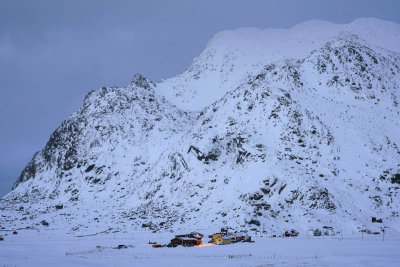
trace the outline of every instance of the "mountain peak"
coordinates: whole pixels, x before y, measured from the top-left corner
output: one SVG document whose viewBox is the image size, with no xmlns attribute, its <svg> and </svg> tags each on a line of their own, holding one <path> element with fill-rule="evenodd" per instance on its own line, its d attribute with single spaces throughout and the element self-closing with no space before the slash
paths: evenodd
<svg viewBox="0 0 400 267">
<path fill-rule="evenodd" d="M 130 85 L 146 89 L 150 89 L 153 83 L 140 73 L 136 73 L 132 78 Z"/>
<path fill-rule="evenodd" d="M 313 51 L 320 48 L 329 41 L 344 35 L 356 35 L 371 47 L 379 47 L 396 52 L 400 52 L 400 26 L 394 23 L 377 19 L 368 18 L 356 20 L 348 24 L 336 24 L 329 22 L 314 20 L 302 23 L 288 29 L 274 29 L 240 28 L 236 30 L 223 31 L 217 34 L 210 40 L 202 53 L 194 59 L 192 65 L 183 73 L 175 77 L 164 80 L 157 84 L 157 92 L 165 96 L 170 102 L 183 109 L 199 111 L 219 99 L 239 83 L 244 81 L 249 74 L 261 69 L 266 65 L 286 59 L 301 59 L 306 57 Z"/>
</svg>

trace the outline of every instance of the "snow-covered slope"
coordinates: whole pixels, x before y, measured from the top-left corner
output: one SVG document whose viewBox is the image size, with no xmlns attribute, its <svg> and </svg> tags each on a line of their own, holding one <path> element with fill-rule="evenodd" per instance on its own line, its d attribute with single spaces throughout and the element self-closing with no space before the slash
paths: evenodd
<svg viewBox="0 0 400 267">
<path fill-rule="evenodd" d="M 239 82 L 246 78 L 249 74 L 253 74 L 265 65 L 286 59 L 297 58 L 303 58 L 312 51 L 322 46 L 328 41 L 342 32 L 351 32 L 363 39 L 372 47 L 381 47 L 400 53 L 400 25 L 390 22 L 369 18 L 367 19 L 358 19 L 349 24 L 335 24 L 323 21 L 310 21 L 299 24 L 289 29 L 274 29 L 240 28 L 234 31 L 224 31 L 217 34 L 210 40 L 206 48 L 193 62 L 191 66 L 180 75 L 160 82 L 157 87 L 157 92 L 165 96 L 171 103 L 188 110 L 200 111 L 204 108 L 220 98 L 228 91 L 237 87 Z"/>
<path fill-rule="evenodd" d="M 81 109 L 75 113 L 54 132 L 45 148 L 36 154 L 16 182 L 13 191 L 0 201 L 0 225 L 5 228 L 26 227 L 50 227 L 75 232 L 145 228 L 153 230 L 204 229 L 214 230 L 226 225 L 239 229 L 260 231 L 273 229 L 278 232 L 293 227 L 306 231 L 325 226 L 333 232 L 372 229 L 384 226 L 399 232 L 400 184 L 400 106 L 400 57 L 398 47 L 400 29 L 398 25 L 373 19 L 362 19 L 345 26 L 316 21 L 305 23 L 288 30 L 264 30 L 246 29 L 218 34 L 189 69 L 177 77 L 154 84 L 138 74 L 127 88 L 103 88 L 88 94 Z M 371 217 L 383 218 L 384 225 L 371 223 Z M 202 108 L 200 112 L 189 111 L 187 107 Z"/>
</svg>

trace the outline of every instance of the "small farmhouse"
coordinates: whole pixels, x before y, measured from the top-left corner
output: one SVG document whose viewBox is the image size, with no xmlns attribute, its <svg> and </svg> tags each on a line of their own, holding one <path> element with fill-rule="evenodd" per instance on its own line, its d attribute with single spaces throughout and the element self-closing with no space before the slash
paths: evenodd
<svg viewBox="0 0 400 267">
<path fill-rule="evenodd" d="M 175 237 L 175 238 L 171 240 L 171 244 L 175 245 L 190 246 L 194 246 L 201 245 L 201 240 L 195 239 L 197 238 L 183 237 Z"/>
<path fill-rule="evenodd" d="M 235 233 L 229 232 L 227 228 L 222 228 L 220 233 L 216 233 L 208 236 L 212 240 L 208 243 L 223 244 L 229 244 L 239 242 L 252 242 L 251 237 L 240 233 Z"/>
<path fill-rule="evenodd" d="M 193 233 L 183 235 L 179 235 L 175 236 L 175 238 L 171 240 L 170 244 L 177 246 L 177 245 L 188 246 L 197 246 L 202 244 L 202 239 L 203 235 L 199 233 L 191 232 Z"/>
</svg>

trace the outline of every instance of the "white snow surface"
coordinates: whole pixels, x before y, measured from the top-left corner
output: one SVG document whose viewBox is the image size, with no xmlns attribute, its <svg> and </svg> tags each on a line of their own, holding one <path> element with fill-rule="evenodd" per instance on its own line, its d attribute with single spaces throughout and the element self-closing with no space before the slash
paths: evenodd
<svg viewBox="0 0 400 267">
<path fill-rule="evenodd" d="M 52 230 L 72 235 L 94 231 L 107 233 L 140 230 L 157 232 L 203 230 L 214 232 L 225 226 L 253 233 L 281 233 L 294 227 L 304 237 L 316 229 L 326 229 L 331 237 L 346 233 L 400 232 L 400 185 L 400 82 L 399 25 L 374 19 L 361 19 L 347 25 L 336 25 L 328 22 L 312 21 L 287 29 L 242 29 L 217 34 L 189 69 L 177 77 L 155 84 L 137 73 L 128 87 L 103 87 L 86 95 L 83 106 L 56 129 L 43 149 L 35 154 L 16 182 L 13 191 L 0 200 L 0 230 L 27 229 L 42 231 Z M 372 223 L 372 217 L 382 219 L 382 223 Z"/>
<path fill-rule="evenodd" d="M 51 231 L 44 233 L 30 232 L 21 232 L 16 236 L 7 236 L 5 240 L 0 242 L 0 262 L 2 266 L 147 266 L 152 267 L 169 265 L 178 266 L 300 266 L 396 266 L 400 260 L 400 254 L 398 248 L 400 241 L 398 237 L 390 237 L 384 240 L 380 237 L 354 235 L 334 238 L 330 237 L 280 238 L 253 237 L 255 243 L 241 243 L 226 245 L 200 247 L 152 248 L 147 241 L 155 241 L 162 244 L 167 243 L 174 237 L 171 233 L 161 233 L 155 234 L 140 232 L 121 233 L 80 237 L 65 235 Z M 129 248 L 114 249 L 120 245 L 125 245 Z"/>
</svg>

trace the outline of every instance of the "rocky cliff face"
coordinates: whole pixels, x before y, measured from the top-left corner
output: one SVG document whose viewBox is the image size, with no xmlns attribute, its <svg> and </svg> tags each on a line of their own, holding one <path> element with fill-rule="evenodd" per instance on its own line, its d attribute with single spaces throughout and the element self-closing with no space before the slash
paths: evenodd
<svg viewBox="0 0 400 267">
<path fill-rule="evenodd" d="M 1 214 L 0 223 L 3 228 L 27 227 L 64 229 L 70 232 L 86 232 L 145 228 L 153 230 L 216 229 L 226 225 L 243 230 L 280 232 L 284 229 L 294 227 L 304 232 L 318 227 L 327 226 L 332 232 L 374 229 L 377 224 L 371 224 L 371 217 L 383 218 L 384 226 L 399 232 L 400 174 L 400 108 L 398 104 L 400 96 L 400 55 L 395 51 L 376 46 L 374 42 L 360 37 L 363 27 L 354 25 L 358 30 L 339 33 L 322 38 L 315 44 L 290 58 L 280 58 L 272 63 L 267 54 L 252 62 L 255 68 L 241 67 L 236 58 L 244 56 L 224 49 L 230 56 L 224 57 L 223 69 L 216 68 L 213 59 L 198 59 L 182 76 L 155 84 L 137 74 L 126 88 L 102 88 L 87 95 L 81 108 L 63 123 L 53 134 L 43 150 L 35 154 L 14 185 L 13 191 L 0 201 Z M 208 104 L 202 95 L 197 103 L 195 96 L 205 94 L 196 87 L 207 86 L 209 77 L 217 77 L 215 90 L 224 87 L 217 101 Z M 201 108 L 201 112 L 184 110 L 188 103 Z M 380 21 L 380 33 L 387 25 Z M 390 24 L 391 33 L 399 28 Z M 386 48 L 392 48 L 395 37 Z M 256 38 L 250 29 L 247 34 Z M 50 226 L 41 225 L 44 219 Z M 252 49 L 244 45 L 241 50 Z M 224 54 L 220 49 L 215 54 Z"/>
</svg>

